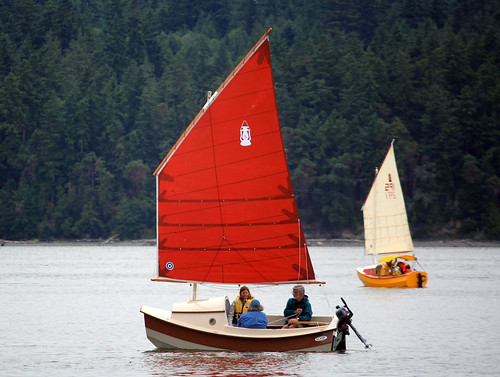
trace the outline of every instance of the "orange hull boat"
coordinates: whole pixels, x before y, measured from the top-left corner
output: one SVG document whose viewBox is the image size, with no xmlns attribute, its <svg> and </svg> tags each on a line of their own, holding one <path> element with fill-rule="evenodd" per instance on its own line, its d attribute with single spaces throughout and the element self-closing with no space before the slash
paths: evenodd
<svg viewBox="0 0 500 377">
<path fill-rule="evenodd" d="M 422 271 L 413 271 L 409 273 L 400 275 L 394 275 L 380 276 L 375 274 L 375 266 L 368 266 L 370 267 L 358 268 L 356 270 L 359 278 L 365 286 L 370 287 L 404 288 L 422 288 L 426 286 L 427 282 L 427 273 Z"/>
<path fill-rule="evenodd" d="M 377 265 L 362 267 L 356 269 L 359 278 L 365 286 L 372 287 L 412 288 L 425 287 L 428 280 L 427 273 L 414 269 L 414 262 L 418 260 L 413 254 L 414 247 L 409 227 L 403 193 L 398 173 L 393 145 L 393 140 L 379 170 L 376 168 L 376 176 L 363 206 L 363 213 L 365 240 L 365 254 L 372 255 L 375 263 L 378 255 L 385 254 L 392 254 L 379 259 Z"/>
</svg>

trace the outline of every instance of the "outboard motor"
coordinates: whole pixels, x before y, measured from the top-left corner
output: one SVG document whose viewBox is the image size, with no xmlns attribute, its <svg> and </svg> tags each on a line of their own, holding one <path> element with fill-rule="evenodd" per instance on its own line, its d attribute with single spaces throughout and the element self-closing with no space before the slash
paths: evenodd
<svg viewBox="0 0 500 377">
<path fill-rule="evenodd" d="M 343 298 L 341 299 L 344 305 L 343 307 L 336 306 L 337 311 L 335 313 L 338 319 L 337 332 L 334 338 L 332 345 L 332 350 L 339 351 L 346 351 L 346 336 L 349 335 L 349 327 L 353 330 L 362 343 L 369 349 L 371 345 L 367 344 L 366 340 L 362 337 L 353 325 L 351 320 L 353 316 L 353 312 L 352 312 Z"/>
<path fill-rule="evenodd" d="M 346 335 L 349 335 L 348 327 L 351 317 L 352 319 L 353 314 L 344 306 L 345 307 L 336 306 L 337 311 L 336 311 L 335 315 L 336 315 L 338 319 L 338 323 L 337 328 L 340 330 L 344 330 L 345 327 L 346 329 Z"/>
</svg>

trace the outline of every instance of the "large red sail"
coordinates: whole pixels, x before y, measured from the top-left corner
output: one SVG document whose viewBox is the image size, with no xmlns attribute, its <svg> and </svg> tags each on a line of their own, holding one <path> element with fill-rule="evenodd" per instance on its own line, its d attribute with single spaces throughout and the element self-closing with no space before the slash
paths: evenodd
<svg viewBox="0 0 500 377">
<path fill-rule="evenodd" d="M 159 277 L 182 281 L 232 283 L 272 283 L 315 280 L 314 272 L 301 226 L 285 156 L 278 117 L 271 66 L 268 31 L 231 74 L 200 112 L 155 172 L 157 179 L 157 204 Z"/>
</svg>

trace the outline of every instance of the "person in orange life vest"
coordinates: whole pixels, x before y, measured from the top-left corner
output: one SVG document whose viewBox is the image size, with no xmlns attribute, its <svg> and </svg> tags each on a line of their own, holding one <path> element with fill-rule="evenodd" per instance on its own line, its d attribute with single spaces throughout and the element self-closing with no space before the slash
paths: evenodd
<svg viewBox="0 0 500 377">
<path fill-rule="evenodd" d="M 250 304 L 248 310 L 242 314 L 238 321 L 238 327 L 253 328 L 264 329 L 267 327 L 268 321 L 266 314 L 263 311 L 263 307 L 257 299 L 253 299 Z"/>
<path fill-rule="evenodd" d="M 399 269 L 400 269 L 402 274 L 405 274 L 411 272 L 411 268 L 410 268 L 409 264 L 408 264 L 404 262 L 399 262 L 398 265 Z"/>
<path fill-rule="evenodd" d="M 230 309 L 228 313 L 228 323 L 233 325 L 237 325 L 239 319 L 243 313 L 247 311 L 251 303 L 254 298 L 251 294 L 247 286 L 242 286 L 240 289 L 240 293 L 232 303 Z"/>
<path fill-rule="evenodd" d="M 391 261 L 384 263 L 382 263 L 380 270 L 380 275 L 383 276 L 392 275 L 394 271 L 393 266 L 394 268 L 395 262 L 395 260 L 391 260 Z"/>
</svg>

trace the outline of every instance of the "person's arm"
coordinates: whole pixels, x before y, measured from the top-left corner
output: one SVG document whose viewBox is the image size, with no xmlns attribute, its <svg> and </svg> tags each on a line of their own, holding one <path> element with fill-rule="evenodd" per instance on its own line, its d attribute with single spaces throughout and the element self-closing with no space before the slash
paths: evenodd
<svg viewBox="0 0 500 377">
<path fill-rule="evenodd" d="M 310 321 L 312 316 L 312 309 L 311 305 L 309 301 L 305 301 L 304 305 L 304 309 L 301 313 L 298 318 L 299 321 Z"/>
<path fill-rule="evenodd" d="M 251 318 L 246 314 L 248 312 L 244 312 L 240 317 L 237 322 L 237 327 L 243 327 L 248 328 L 249 326 L 249 322 L 251 322 Z"/>
<path fill-rule="evenodd" d="M 293 299 L 289 299 L 287 302 L 286 306 L 284 310 L 284 315 L 285 317 L 289 317 L 293 315 L 294 314 L 294 310 L 292 306 Z"/>
</svg>

